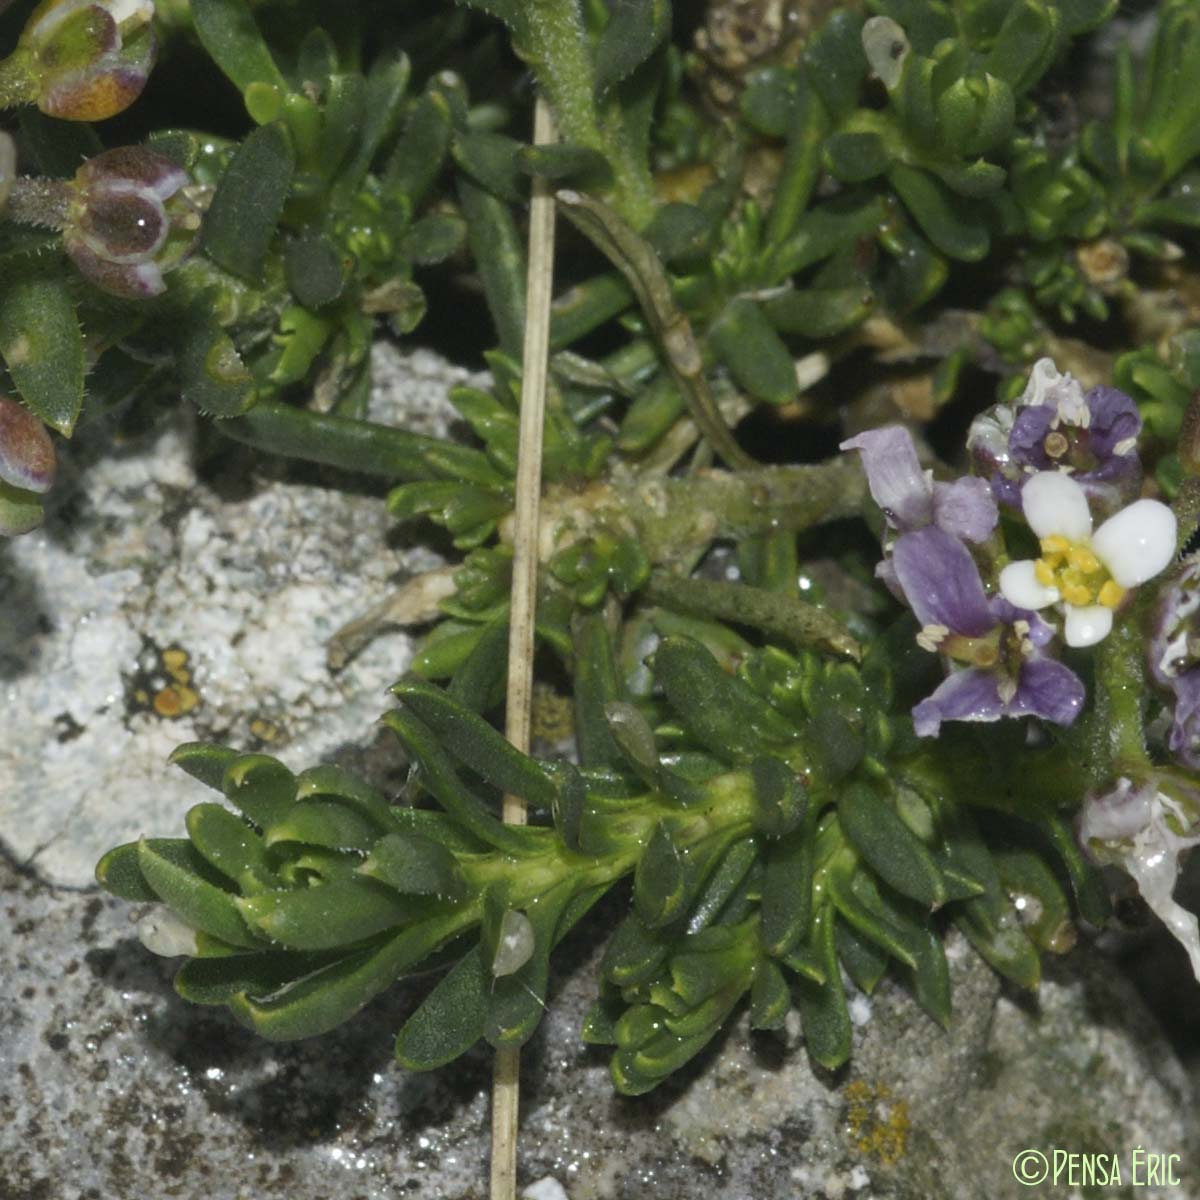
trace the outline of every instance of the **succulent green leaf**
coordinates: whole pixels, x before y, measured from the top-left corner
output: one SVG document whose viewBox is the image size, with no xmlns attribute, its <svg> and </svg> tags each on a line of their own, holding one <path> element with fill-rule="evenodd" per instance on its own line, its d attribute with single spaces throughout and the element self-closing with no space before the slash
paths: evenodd
<svg viewBox="0 0 1200 1200">
<path fill-rule="evenodd" d="M 399 892 L 408 895 L 423 895 L 462 899 L 468 894 L 468 888 L 454 854 L 434 839 L 412 832 L 404 834 L 390 834 L 378 839 L 359 871 Z"/>
<path fill-rule="evenodd" d="M 885 973 L 889 962 L 889 954 L 875 942 L 864 937 L 839 915 L 835 934 L 838 957 L 857 987 L 868 995 L 872 994 Z"/>
<path fill-rule="evenodd" d="M 701 888 L 691 908 L 687 924 L 687 934 L 695 934 L 711 925 L 723 913 L 723 909 L 740 890 L 759 858 L 760 844 L 755 837 L 747 837 L 734 842 L 724 854 Z"/>
<path fill-rule="evenodd" d="M 190 808 L 186 818 L 187 831 L 196 850 L 218 871 L 229 879 L 246 895 L 281 886 L 273 865 L 260 837 L 246 821 L 219 804 L 205 803 Z"/>
<path fill-rule="evenodd" d="M 295 794 L 298 801 L 325 798 L 333 799 L 353 809 L 382 830 L 394 829 L 396 822 L 396 811 L 387 801 L 381 792 L 353 772 L 331 764 L 322 764 L 305 770 L 296 779 Z"/>
<path fill-rule="evenodd" d="M 227 769 L 239 756 L 237 751 L 214 743 L 190 742 L 179 745 L 172 753 L 169 762 L 180 767 L 190 775 L 214 790 L 223 791 L 223 783 Z"/>
<path fill-rule="evenodd" d="M 941 936 L 936 930 L 924 929 L 919 936 L 912 939 L 917 959 L 916 967 L 911 971 L 911 986 L 918 1002 L 930 1016 L 945 1028 L 949 1027 L 951 1015 L 951 986 L 948 966 Z"/>
<path fill-rule="evenodd" d="M 273 993 L 288 984 L 328 965 L 340 956 L 278 951 L 261 951 L 214 957 L 189 959 L 176 974 L 173 984 L 177 993 L 190 1002 L 205 1005 L 226 1005 L 241 992 L 259 995 Z"/>
<path fill-rule="evenodd" d="M 768 953 L 779 958 L 785 955 L 808 935 L 812 919 L 812 899 L 814 866 L 812 833 L 802 827 L 769 844 L 765 850 L 766 865 L 762 883 L 761 913 L 762 921 L 761 940 Z"/>
<path fill-rule="evenodd" d="M 142 839 L 138 844 L 138 865 L 146 882 L 159 898 L 188 924 L 234 946 L 255 948 L 262 942 L 243 921 L 234 896 L 204 877 L 212 869 L 188 842 L 184 851 L 171 841 Z"/>
<path fill-rule="evenodd" d="M 795 982 L 796 1002 L 800 1012 L 802 1029 L 809 1054 L 820 1065 L 832 1070 L 842 1065 L 850 1055 L 852 1044 L 852 1028 L 837 960 L 834 911 L 826 906 L 816 914 L 813 931 L 813 948 L 824 968 L 826 979 L 821 985 L 801 975 Z"/>
<path fill-rule="evenodd" d="M 412 901 L 371 880 L 347 878 L 295 890 L 276 890 L 242 898 L 236 903 L 242 915 L 251 926 L 275 942 L 287 947 L 304 951 L 331 949 L 359 942 L 385 930 L 412 921 L 419 913 Z"/>
<path fill-rule="evenodd" d="M 97 882 L 114 896 L 132 902 L 157 902 L 160 898 L 142 874 L 138 859 L 138 842 L 121 845 L 106 853 L 97 864 L 95 874 Z M 177 854 L 189 852 L 183 848 L 189 845 L 187 839 L 174 839 Z"/>
<path fill-rule="evenodd" d="M 778 1029 L 782 1027 L 792 1004 L 791 990 L 780 967 L 770 959 L 761 959 L 756 967 L 750 1002 L 750 1025 L 752 1029 L 761 1030 Z"/>
<path fill-rule="evenodd" d="M 296 800 L 296 778 L 288 768 L 271 756 L 256 754 L 238 755 L 226 766 L 221 786 L 227 798 L 256 825 L 265 829 L 284 819 Z"/>
<path fill-rule="evenodd" d="M 774 327 L 784 333 L 799 334 L 812 339 L 821 339 L 834 336 L 860 323 L 870 312 L 874 304 L 874 295 L 865 284 L 847 287 L 800 289 L 792 290 L 766 301 L 763 306 L 765 314 Z"/>
<path fill-rule="evenodd" d="M 482 1038 L 488 1009 L 488 979 L 481 960 L 479 947 L 475 946 L 452 967 L 400 1029 L 395 1044 L 396 1058 L 401 1065 L 412 1070 L 430 1070 L 457 1059 Z"/>
<path fill-rule="evenodd" d="M 67 280 L 52 260 L 9 262 L 0 294 L 0 354 L 23 401 L 43 422 L 65 436 L 71 436 L 83 404 L 85 364 L 84 341 Z"/>
<path fill-rule="evenodd" d="M 335 800 L 298 800 L 279 818 L 270 822 L 265 829 L 265 841 L 268 846 L 275 846 L 280 843 L 295 842 L 337 850 L 369 851 L 381 834 L 380 827 L 355 807 Z"/>
<path fill-rule="evenodd" d="M 1043 823 L 1043 828 L 1057 852 L 1070 880 L 1080 914 L 1088 922 L 1101 928 L 1107 921 L 1111 913 L 1111 904 L 1108 891 L 1096 868 L 1086 859 L 1072 830 L 1062 818 L 1051 818 Z"/>
<path fill-rule="evenodd" d="M 847 838 L 883 880 L 902 894 L 931 909 L 939 907 L 947 900 L 946 887 L 930 850 L 905 823 L 891 804 L 872 785 L 854 781 L 843 790 L 838 806 L 839 820 Z"/>
<path fill-rule="evenodd" d="M 536 761 L 518 750 L 489 723 L 465 706 L 455 701 L 443 690 L 418 680 L 403 680 L 390 689 L 438 738 L 447 751 L 503 792 L 520 796 L 530 804 L 548 811 L 557 797 L 553 781 Z"/>
<path fill-rule="evenodd" d="M 190 10 L 195 29 L 206 51 L 231 81 L 242 91 L 254 83 L 264 83 L 286 93 L 288 87 L 256 24 L 249 4 L 244 0 L 192 0 Z"/>
<path fill-rule="evenodd" d="M 855 132 L 847 131 L 833 134 L 825 141 L 824 154 L 825 162 L 830 172 L 841 181 L 849 183 L 861 182 L 877 177 L 886 171 L 891 161 L 891 157 L 884 139 L 877 133 L 870 131 Z"/>
<path fill-rule="evenodd" d="M 424 921 L 411 928 L 400 930 L 361 950 L 302 977 L 282 989 L 265 992 L 248 991 L 237 995 L 228 1003 L 235 1017 L 243 1024 L 270 1041 L 289 1041 L 321 1034 L 345 1022 L 404 972 L 414 967 L 463 930 L 466 917 L 457 913 Z"/>
<path fill-rule="evenodd" d="M 788 403 L 796 397 L 798 388 L 794 359 L 757 302 L 739 297 L 729 302 L 709 329 L 708 339 L 713 351 L 729 370 L 736 382 L 756 399 L 778 406 Z"/>
<path fill-rule="evenodd" d="M 698 744 L 715 753 L 734 759 L 752 758 L 773 743 L 785 744 L 795 739 L 796 733 L 791 723 L 756 694 L 741 680 L 726 673 L 709 650 L 696 639 L 678 635 L 665 638 L 653 655 L 653 669 L 671 704 L 694 736 Z"/>
<path fill-rule="evenodd" d="M 288 242 L 284 258 L 285 274 L 290 289 L 297 300 L 307 308 L 317 309 L 338 299 L 344 289 L 346 280 L 342 255 L 329 237 L 321 233 L 307 233 Z"/>
<path fill-rule="evenodd" d="M 751 762 L 754 804 L 754 823 L 757 830 L 768 838 L 781 838 L 792 832 L 803 822 L 808 810 L 808 793 L 805 781 L 780 758 L 769 755 L 760 755 Z"/>
<path fill-rule="evenodd" d="M 1062 21 L 1058 5 L 1046 3 L 1042 0 L 1016 0 L 1011 7 L 984 62 L 984 70 L 1010 84 L 1014 92 L 1019 94 L 1033 85 L 1046 70 L 1061 44 L 1063 34 Z"/>
<path fill-rule="evenodd" d="M 650 57 L 671 31 L 671 0 L 614 0 L 610 7 L 610 16 L 595 50 L 595 84 L 597 95 L 602 95 L 627 78 Z"/>
<path fill-rule="evenodd" d="M 462 133 L 452 143 L 452 153 L 460 168 L 477 184 L 495 197 L 509 204 L 523 204 L 527 197 L 527 185 L 524 177 L 521 142 L 501 134 L 479 131 Z"/>
<path fill-rule="evenodd" d="M 862 16 L 846 9 L 837 9 L 809 42 L 804 53 L 804 61 L 810 80 L 832 118 L 837 121 L 846 117 L 857 105 L 861 87 L 867 71 L 867 62 L 861 43 Z"/>
<path fill-rule="evenodd" d="M 659 822 L 635 868 L 634 887 L 634 902 L 638 915 L 647 928 L 656 929 L 668 924 L 681 915 L 687 898 L 687 879 L 682 857 L 665 823 Z"/>
<path fill-rule="evenodd" d="M 913 218 L 936 247 L 950 257 L 967 262 L 979 261 L 987 254 L 990 244 L 990 235 L 986 224 L 970 202 L 952 199 L 939 182 L 920 169 L 897 163 L 889 171 L 889 180 Z"/>
<path fill-rule="evenodd" d="M 618 927 L 606 945 L 600 968 L 603 977 L 619 987 L 629 987 L 646 982 L 654 976 L 669 952 L 669 941 L 656 931 L 648 928 L 636 912 L 628 915 Z"/>
<path fill-rule="evenodd" d="M 230 273 L 253 282 L 260 280 L 269 247 L 290 188 L 294 164 L 294 156 L 288 133 L 282 123 L 274 122 L 251 132 L 235 152 L 213 197 L 203 225 L 202 246 L 208 257 Z"/>
<path fill-rule="evenodd" d="M 519 357 L 523 343 L 525 316 L 525 252 L 510 205 L 464 175 L 458 179 L 458 192 L 463 214 L 467 222 L 470 248 L 478 269 L 501 349 Z"/>
<path fill-rule="evenodd" d="M 433 731 L 413 714 L 406 711 L 391 711 L 382 720 L 418 760 L 421 767 L 420 779 L 447 812 L 474 836 L 498 849 L 521 855 L 533 852 L 540 846 L 545 832 L 531 828 L 505 826 L 488 810 L 483 801 L 470 790 L 458 775 Z"/>
<path fill-rule="evenodd" d="M 403 131 L 391 156 L 385 174 L 387 185 L 401 195 L 407 196 L 415 207 L 422 199 L 442 169 L 450 148 L 452 129 L 449 109 L 444 97 L 426 93 L 410 108 Z"/>
</svg>

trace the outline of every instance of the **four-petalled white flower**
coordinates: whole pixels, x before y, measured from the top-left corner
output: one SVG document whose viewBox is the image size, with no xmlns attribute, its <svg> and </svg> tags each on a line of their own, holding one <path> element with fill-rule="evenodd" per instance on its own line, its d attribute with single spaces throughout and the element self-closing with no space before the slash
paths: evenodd
<svg viewBox="0 0 1200 1200">
<path fill-rule="evenodd" d="M 1168 566 L 1176 552 L 1176 518 L 1169 507 L 1153 499 L 1139 499 L 1109 518 L 1095 532 L 1085 490 L 1068 473 L 1044 470 L 1031 476 L 1022 486 L 1021 501 L 1027 523 L 1041 541 L 1041 558 L 1012 562 L 1002 570 L 999 580 L 1000 592 L 1013 606 L 1036 610 L 1059 602 L 1064 612 L 1064 639 L 1070 647 L 1086 647 L 1098 643 L 1111 631 L 1114 611 L 1128 591 L 1152 578 Z"/>
</svg>

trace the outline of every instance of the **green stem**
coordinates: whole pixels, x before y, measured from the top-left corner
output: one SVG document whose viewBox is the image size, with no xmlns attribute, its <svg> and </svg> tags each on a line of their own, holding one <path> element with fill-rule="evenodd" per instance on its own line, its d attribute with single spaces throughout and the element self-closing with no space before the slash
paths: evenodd
<svg viewBox="0 0 1200 1200">
<path fill-rule="evenodd" d="M 860 515 L 866 500 L 865 477 L 858 463 L 846 455 L 821 464 L 761 468 L 745 472 L 705 471 L 687 478 L 656 478 L 597 484 L 585 491 L 550 488 L 543 504 L 543 545 L 564 546 L 599 523 L 635 536 L 652 563 L 659 565 L 690 564 L 697 547 L 707 547 L 714 538 L 740 539 L 777 530 L 801 530 L 834 520 Z"/>
<path fill-rule="evenodd" d="M 663 606 L 753 627 L 800 647 L 817 647 L 857 660 L 861 658 L 861 646 L 837 619 L 824 610 L 794 597 L 743 584 L 683 577 L 659 571 L 654 573 L 643 589 L 646 598 Z"/>
<path fill-rule="evenodd" d="M 14 179 L 3 214 L 5 218 L 19 223 L 46 227 L 59 231 L 63 230 L 69 222 L 70 207 L 75 194 L 73 186 L 68 181 L 27 177 Z"/>
<path fill-rule="evenodd" d="M 1130 611 L 1115 623 L 1113 631 L 1099 646 L 1095 662 L 1094 747 L 1104 753 L 1092 755 L 1089 767 L 1093 783 L 1099 785 L 1109 781 L 1116 775 L 1135 773 L 1151 764 L 1146 748 L 1143 718 L 1146 685 L 1144 663 L 1145 644 L 1141 628 L 1146 600 L 1139 600 Z"/>
<path fill-rule="evenodd" d="M 31 56 L 27 50 L 18 50 L 0 62 L 0 108 L 6 109 L 34 103 L 38 96 L 38 85 L 36 77 L 31 70 Z"/>
<path fill-rule="evenodd" d="M 601 122 L 595 98 L 595 75 L 579 0 L 527 0 L 523 17 L 523 44 L 517 48 L 529 62 L 552 105 L 561 140 L 589 147 L 603 154 L 614 172 L 613 206 L 636 228 L 646 227 L 656 209 L 652 180 L 646 163 L 635 154 L 626 137 L 619 110 Z"/>
</svg>

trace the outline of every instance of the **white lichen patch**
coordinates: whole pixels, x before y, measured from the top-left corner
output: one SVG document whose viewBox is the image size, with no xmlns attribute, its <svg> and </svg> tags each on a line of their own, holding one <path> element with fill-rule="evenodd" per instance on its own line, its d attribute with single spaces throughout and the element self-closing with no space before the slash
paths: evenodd
<svg viewBox="0 0 1200 1200">
<path fill-rule="evenodd" d="M 69 451 L 44 529 L 0 545 L 0 692 L 5 706 L 5 737 L 0 753 L 0 841 L 54 883 L 89 885 L 98 856 L 113 845 L 142 835 L 179 836 L 187 808 L 213 795 L 165 760 L 185 740 L 211 740 L 276 754 L 295 770 L 329 758 L 345 744 L 367 745 L 375 737 L 374 722 L 389 706 L 387 690 L 407 666 L 414 640 L 400 631 L 384 632 L 335 674 L 326 663 L 326 643 L 337 629 L 389 595 L 404 581 L 441 563 L 431 551 L 388 546 L 389 521 L 382 498 L 293 481 L 278 460 L 267 465 L 248 493 L 231 498 L 197 480 L 192 457 L 194 416 L 183 406 L 167 426 L 137 442 L 114 445 L 110 432 L 84 424 Z M 373 419 L 443 436 L 454 417 L 445 393 L 470 376 L 424 351 L 407 356 L 377 347 Z M 169 646 L 185 650 L 196 704 L 182 712 L 138 700 L 141 665 Z"/>
</svg>

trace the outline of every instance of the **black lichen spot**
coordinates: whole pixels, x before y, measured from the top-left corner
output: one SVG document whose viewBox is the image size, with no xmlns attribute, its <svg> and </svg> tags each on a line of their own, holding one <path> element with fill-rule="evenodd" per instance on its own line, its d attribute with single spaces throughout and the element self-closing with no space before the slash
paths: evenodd
<svg viewBox="0 0 1200 1200">
<path fill-rule="evenodd" d="M 61 744 L 69 742 L 79 737 L 84 731 L 84 727 L 77 722 L 69 712 L 63 711 L 54 718 L 54 725 L 56 732 L 56 741 Z"/>
</svg>

